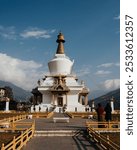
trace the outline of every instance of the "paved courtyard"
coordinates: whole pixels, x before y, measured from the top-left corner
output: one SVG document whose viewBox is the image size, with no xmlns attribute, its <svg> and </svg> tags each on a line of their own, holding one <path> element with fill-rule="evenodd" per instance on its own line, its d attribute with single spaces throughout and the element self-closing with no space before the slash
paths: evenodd
<svg viewBox="0 0 137 150">
<path fill-rule="evenodd" d="M 35 119 L 36 127 L 36 132 L 55 131 L 60 131 L 58 130 L 65 131 L 76 130 L 80 132 L 76 132 L 73 136 L 60 136 L 62 135 L 54 136 L 38 136 L 35 134 L 33 138 L 28 142 L 26 146 L 23 147 L 23 150 L 100 150 L 102 149 L 91 140 L 86 131 L 86 129 L 85 124 L 88 119 L 83 119 L 79 118 L 71 119 L 70 117 L 70 121 L 69 123 L 65 122 L 64 121 L 55 123 L 53 122 L 53 118 L 48 119 L 44 118 L 37 118 Z M 58 116 L 62 117 L 65 115 L 61 114 L 56 114 L 53 116 Z M 33 119 L 27 119 L 28 122 L 33 121 Z"/>
<path fill-rule="evenodd" d="M 59 137 L 55 136 L 56 137 L 35 137 L 29 141 L 25 147 L 24 146 L 23 150 L 100 150 L 95 144 L 94 142 L 90 141 L 85 137 L 81 135 L 77 136 L 73 136 L 61 137 L 63 136 Z"/>
</svg>

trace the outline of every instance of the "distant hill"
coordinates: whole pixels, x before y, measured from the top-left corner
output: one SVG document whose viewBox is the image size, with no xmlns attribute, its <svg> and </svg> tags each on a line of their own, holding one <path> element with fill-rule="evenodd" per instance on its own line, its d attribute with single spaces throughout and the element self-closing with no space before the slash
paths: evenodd
<svg viewBox="0 0 137 150">
<path fill-rule="evenodd" d="M 88 94 L 89 99 L 93 99 L 94 97 L 94 99 L 99 97 L 108 93 L 110 91 L 98 90 L 92 90 L 89 94 L 89 96 Z"/>
<path fill-rule="evenodd" d="M 26 99 L 32 95 L 31 92 L 25 90 L 9 82 L 1 81 L 0 79 L 0 87 L 4 87 L 7 86 L 11 87 L 13 92 L 14 98 L 15 99 L 19 101 L 21 100 L 22 101 L 26 101 Z"/>
<path fill-rule="evenodd" d="M 120 108 L 120 89 L 119 89 L 112 91 L 108 93 L 98 97 L 94 99 L 95 103 L 96 106 L 99 102 L 100 103 L 104 106 L 106 105 L 107 101 L 111 99 L 113 95 L 115 101 L 114 102 L 114 108 L 119 110 Z M 89 106 L 91 106 L 91 100 L 89 100 Z"/>
</svg>

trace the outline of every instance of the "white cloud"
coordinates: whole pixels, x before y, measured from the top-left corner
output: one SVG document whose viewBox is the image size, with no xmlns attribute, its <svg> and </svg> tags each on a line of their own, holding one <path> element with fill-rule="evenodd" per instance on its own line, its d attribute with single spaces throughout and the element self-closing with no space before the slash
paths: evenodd
<svg viewBox="0 0 137 150">
<path fill-rule="evenodd" d="M 120 65 L 120 63 L 114 63 L 116 64 L 114 65 L 119 67 Z"/>
<path fill-rule="evenodd" d="M 111 73 L 110 71 L 98 70 L 100 71 L 98 71 L 94 74 L 99 75 L 107 75 Z"/>
<path fill-rule="evenodd" d="M 103 82 L 100 84 L 101 88 L 109 91 L 117 89 L 120 87 L 120 79 L 110 79 L 108 80 L 107 80 Z"/>
<path fill-rule="evenodd" d="M 114 20 L 120 20 L 120 15 L 119 15 L 115 17 L 114 16 Z"/>
<path fill-rule="evenodd" d="M 29 28 L 23 31 L 20 35 L 21 37 L 26 38 L 34 38 L 38 39 L 41 38 L 45 38 L 46 39 L 51 37 L 51 34 L 55 32 L 55 29 L 50 30 L 40 29 L 36 27 L 34 28 L 30 27 L 32 28 Z"/>
<path fill-rule="evenodd" d="M 76 75 L 79 77 L 81 77 L 87 75 L 91 73 L 91 66 L 85 65 L 80 68 L 80 69 L 76 71 Z"/>
<path fill-rule="evenodd" d="M 98 68 L 103 67 L 107 68 L 110 67 L 115 66 L 119 66 L 119 63 L 103 63 L 105 64 L 101 64 L 97 66 Z"/>
<path fill-rule="evenodd" d="M 5 27 L 0 25 L 0 37 L 5 38 L 3 39 L 16 40 L 17 34 L 16 36 L 15 27 L 13 26 Z"/>
<path fill-rule="evenodd" d="M 0 80 L 7 81 L 12 83 L 16 85 L 25 89 L 27 89 L 31 90 L 34 86 L 36 83 L 36 82 L 41 76 L 44 72 L 38 70 L 42 67 L 42 64 L 36 63 L 38 62 L 30 61 L 26 61 L 11 57 L 6 54 L 0 53 L 0 61 L 1 59 L 0 68 Z"/>
<path fill-rule="evenodd" d="M 53 29 L 49 32 L 52 33 L 53 33 L 57 30 L 55 29 Z"/>
<path fill-rule="evenodd" d="M 21 37 L 25 39 L 28 38 L 33 38 L 37 39 L 42 38 L 46 39 L 51 38 L 51 35 L 56 31 L 55 29 L 49 30 L 43 29 L 36 27 L 29 27 L 23 31 L 19 32 L 21 33 L 16 32 L 15 27 L 13 26 L 3 27 L 5 26 L 0 25 L 0 37 L 5 38 L 3 39 L 15 40 L 16 40 L 16 39 Z"/>
</svg>

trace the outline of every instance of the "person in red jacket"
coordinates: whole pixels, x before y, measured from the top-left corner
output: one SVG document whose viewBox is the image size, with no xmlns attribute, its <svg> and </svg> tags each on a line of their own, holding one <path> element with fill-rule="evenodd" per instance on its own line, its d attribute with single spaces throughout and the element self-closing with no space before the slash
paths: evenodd
<svg viewBox="0 0 137 150">
<path fill-rule="evenodd" d="M 101 121 L 103 121 L 104 111 L 104 107 L 100 104 L 102 103 L 98 103 L 98 106 L 96 110 L 98 118 L 99 123 Z M 99 128 L 104 127 L 102 125 L 98 125 Z"/>
</svg>

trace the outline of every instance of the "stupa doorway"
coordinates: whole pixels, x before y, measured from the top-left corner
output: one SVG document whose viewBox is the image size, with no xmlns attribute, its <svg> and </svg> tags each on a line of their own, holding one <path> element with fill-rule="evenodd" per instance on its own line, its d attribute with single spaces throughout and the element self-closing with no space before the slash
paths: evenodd
<svg viewBox="0 0 137 150">
<path fill-rule="evenodd" d="M 59 96 L 57 99 L 57 106 L 59 107 L 63 107 L 63 97 Z"/>
</svg>

